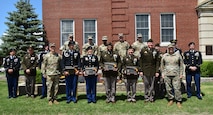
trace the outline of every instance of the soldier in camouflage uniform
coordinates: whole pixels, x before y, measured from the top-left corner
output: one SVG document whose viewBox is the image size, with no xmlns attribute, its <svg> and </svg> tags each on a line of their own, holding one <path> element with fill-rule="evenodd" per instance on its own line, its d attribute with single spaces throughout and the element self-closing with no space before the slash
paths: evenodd
<svg viewBox="0 0 213 115">
<path fill-rule="evenodd" d="M 100 61 L 100 59 L 101 53 L 105 51 L 106 53 L 107 49 L 107 40 L 108 40 L 107 36 L 102 36 L 102 42 L 103 42 L 98 48 L 98 57 Z"/>
<path fill-rule="evenodd" d="M 119 33 L 118 35 L 119 41 L 114 44 L 114 46 L 113 50 L 119 53 L 117 54 L 120 56 L 121 60 L 121 62 L 123 62 L 123 58 L 126 56 L 128 48 L 129 48 L 129 44 L 126 40 L 125 42 L 124 39 L 123 33 Z M 119 73 L 119 83 L 121 83 L 122 76 L 120 72 Z"/>
<path fill-rule="evenodd" d="M 152 39 L 149 39 L 147 42 L 147 47 L 144 47 L 141 51 L 140 61 L 140 65 L 142 72 L 143 73 L 139 76 L 143 76 L 145 92 L 144 99 L 145 97 L 145 103 L 151 101 L 149 102 L 154 102 L 154 85 L 155 77 L 158 77 L 159 75 L 159 65 L 160 61 L 158 57 L 159 57 L 159 52 L 154 48 Z"/>
<path fill-rule="evenodd" d="M 177 102 L 178 109 L 179 108 L 181 108 L 182 97 L 181 92 L 181 79 L 183 76 L 183 67 L 184 69 L 183 61 L 182 57 L 177 53 L 175 53 L 174 48 L 174 47 L 171 43 L 168 47 L 168 53 L 164 54 L 161 60 L 161 68 L 160 66 L 162 73 L 162 77 L 164 78 L 166 86 L 166 90 L 168 95 L 169 103 L 168 101 L 168 106 L 171 106 L 173 103 L 174 98 Z M 174 90 L 174 91 L 172 90 L 173 88 Z"/>
<path fill-rule="evenodd" d="M 116 87 L 116 83 L 117 79 L 118 71 L 120 71 L 121 67 L 121 62 L 120 57 L 117 53 L 113 51 L 113 46 L 110 42 L 107 46 L 107 51 L 103 51 L 101 54 L 100 61 L 100 65 L 102 69 L 103 73 L 103 77 L 105 78 L 105 84 L 106 94 L 107 100 L 106 98 L 106 103 L 113 102 L 111 103 L 115 103 Z M 113 66 L 113 69 L 109 70 L 109 67 L 107 67 L 107 63 L 108 63 L 112 64 L 109 66 Z"/>
<path fill-rule="evenodd" d="M 36 80 L 36 68 L 38 60 L 38 56 L 34 53 L 34 49 L 33 46 L 29 46 L 29 47 L 27 51 L 28 52 L 23 58 L 22 64 L 22 68 L 23 68 L 26 79 L 26 87 L 25 85 L 26 95 L 28 98 L 30 95 L 33 99 L 34 97 L 35 84 Z"/>
<path fill-rule="evenodd" d="M 62 47 L 61 46 L 60 50 L 65 51 L 69 49 L 68 43 L 71 42 L 73 42 L 74 45 L 74 49 L 77 51 L 81 51 L 80 50 L 78 42 L 74 41 L 73 38 L 74 37 L 73 34 L 69 34 L 68 37 L 68 41 L 66 41 Z"/>
<path fill-rule="evenodd" d="M 84 44 L 82 48 L 82 57 L 86 55 L 87 53 L 86 49 L 90 46 L 91 46 L 93 50 L 93 54 L 97 56 L 98 54 L 98 47 L 95 43 L 94 44 L 92 40 L 93 40 L 92 36 L 88 36 L 88 43 Z"/>
<path fill-rule="evenodd" d="M 127 93 L 127 101 L 130 102 L 136 102 L 135 95 L 136 97 L 136 85 L 138 78 L 139 69 L 139 65 L 138 65 L 139 63 L 138 58 L 132 53 L 134 53 L 134 49 L 130 46 L 128 50 L 128 52 L 127 57 L 126 55 L 123 59 L 123 68 L 126 87 Z M 129 69 L 126 69 L 129 67 L 133 67 L 135 72 L 135 74 L 132 74 Z"/>
<path fill-rule="evenodd" d="M 140 52 L 143 47 L 145 47 L 145 45 L 142 40 L 142 34 L 138 33 L 140 34 L 137 34 L 137 41 L 134 42 L 131 46 L 135 49 L 134 54 L 136 57 L 140 58 Z"/>
<path fill-rule="evenodd" d="M 57 94 L 58 90 L 59 82 L 59 78 L 61 74 L 61 66 L 60 64 L 61 60 L 61 56 L 57 53 L 55 51 L 55 43 L 50 43 L 49 47 L 50 51 L 50 52 L 45 55 L 44 58 L 43 62 L 42 63 L 41 71 L 45 78 L 46 76 L 47 80 L 47 98 L 49 101 L 49 105 L 55 104 L 59 104 L 59 103 L 56 99 Z"/>
</svg>

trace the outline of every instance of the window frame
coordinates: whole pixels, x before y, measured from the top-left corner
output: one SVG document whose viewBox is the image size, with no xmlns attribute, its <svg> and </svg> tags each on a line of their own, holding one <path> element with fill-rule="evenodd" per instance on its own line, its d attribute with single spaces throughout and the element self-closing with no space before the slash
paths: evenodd
<svg viewBox="0 0 213 115">
<path fill-rule="evenodd" d="M 89 20 L 95 21 L 95 40 L 94 44 L 98 45 L 96 44 L 98 44 L 98 40 L 97 35 L 98 37 L 97 27 L 98 29 L 97 24 L 97 19 L 93 18 L 89 19 L 83 19 L 83 42 L 82 40 L 83 44 L 85 44 L 85 40 L 86 40 L 88 36 L 85 36 L 85 32 L 86 34 L 85 29 L 85 21 L 91 21 Z M 94 36 L 93 35 L 93 37 L 94 37 Z M 86 41 L 86 43 L 87 43 L 87 42 Z"/>
<path fill-rule="evenodd" d="M 162 29 L 166 27 L 162 27 L 162 22 L 161 24 L 162 20 L 162 15 L 167 14 L 172 14 L 173 16 L 173 40 L 176 40 L 176 17 L 175 13 L 161 13 L 160 16 L 160 40 L 161 46 L 168 46 L 170 43 L 170 41 L 166 42 L 163 42 L 162 39 Z M 169 28 L 170 28 L 170 27 L 169 26 Z"/>
<path fill-rule="evenodd" d="M 65 33 L 71 34 L 72 33 L 74 37 L 73 40 L 75 40 L 75 23 L 74 19 L 61 19 L 60 22 L 60 46 L 61 46 L 65 43 L 61 43 L 63 42 L 62 38 L 63 40 L 62 36 L 63 38 L 62 34 Z M 62 32 L 62 25 L 63 21 L 72 21 L 73 25 L 73 32 Z M 64 41 L 67 41 L 68 40 L 68 36 L 67 35 L 67 40 Z"/>
<path fill-rule="evenodd" d="M 136 14 L 135 15 L 135 42 L 137 39 L 137 29 L 144 29 L 142 28 L 137 28 L 137 16 L 144 15 L 148 15 L 148 40 L 151 39 L 151 18 L 150 13 L 138 13 Z M 147 42 L 145 41 L 144 41 L 142 42 Z M 142 33 L 141 32 L 141 34 L 142 34 Z"/>
</svg>

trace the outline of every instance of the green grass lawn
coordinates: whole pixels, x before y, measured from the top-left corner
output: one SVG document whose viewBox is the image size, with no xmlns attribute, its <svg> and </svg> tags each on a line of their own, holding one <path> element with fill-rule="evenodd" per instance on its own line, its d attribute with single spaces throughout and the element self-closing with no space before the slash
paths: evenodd
<svg viewBox="0 0 213 115">
<path fill-rule="evenodd" d="M 105 103 L 105 94 L 101 93 L 98 93 L 98 100 L 96 104 L 88 104 L 87 102 L 85 93 L 79 94 L 79 100 L 77 104 L 71 103 L 66 105 L 66 99 L 64 94 L 59 95 L 58 97 L 60 104 L 56 105 L 49 106 L 46 99 L 41 100 L 38 96 L 34 99 L 30 98 L 26 98 L 25 96 L 21 96 L 15 99 L 8 99 L 7 97 L 8 95 L 6 83 L 5 81 L 0 81 L 0 114 L 6 115 L 7 114 L 14 114 L 27 115 L 32 114 L 53 115 L 57 114 L 62 115 L 68 115 L 72 114 L 77 115 L 88 115 L 86 114 L 93 115 L 116 115 L 120 114 L 125 115 L 133 115 L 137 114 L 139 115 L 143 114 L 154 115 L 173 115 L 177 114 L 184 115 L 199 114 L 204 115 L 213 114 L 213 82 L 203 83 L 201 88 L 204 95 L 203 100 L 199 100 L 194 96 L 189 99 L 186 98 L 186 94 L 183 94 L 183 105 L 182 109 L 177 109 L 176 103 L 168 108 L 166 99 L 159 99 L 154 102 L 156 103 L 149 103 L 145 104 L 143 98 L 143 92 L 137 92 L 137 103 L 128 103 L 125 101 L 126 97 L 126 93 L 118 92 L 117 95 L 117 104 L 109 104 Z"/>
</svg>

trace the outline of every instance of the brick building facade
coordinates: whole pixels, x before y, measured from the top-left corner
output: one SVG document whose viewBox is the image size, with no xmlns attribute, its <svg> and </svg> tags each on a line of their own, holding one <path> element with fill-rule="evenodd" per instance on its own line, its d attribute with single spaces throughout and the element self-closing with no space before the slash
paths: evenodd
<svg viewBox="0 0 213 115">
<path fill-rule="evenodd" d="M 75 40 L 79 42 L 81 47 L 87 40 L 87 35 L 93 35 L 94 40 L 99 46 L 101 43 L 101 39 L 104 35 L 108 36 L 109 41 L 113 43 L 118 40 L 117 33 L 124 33 L 126 41 L 128 41 L 131 45 L 136 39 L 137 33 L 142 33 L 144 41 L 151 38 L 153 39 L 155 43 L 160 43 L 161 46 L 167 46 L 172 38 L 178 40 L 178 45 L 183 51 L 188 50 L 188 43 L 192 41 L 199 45 L 198 31 L 198 18 L 196 10 L 197 4 L 197 0 L 130 0 L 62 0 L 42 0 L 43 7 L 43 21 L 44 27 L 47 33 L 47 39 L 51 42 L 55 42 L 58 48 L 66 41 L 69 33 L 73 33 Z M 197 49 L 200 47 L 197 45 Z"/>
</svg>

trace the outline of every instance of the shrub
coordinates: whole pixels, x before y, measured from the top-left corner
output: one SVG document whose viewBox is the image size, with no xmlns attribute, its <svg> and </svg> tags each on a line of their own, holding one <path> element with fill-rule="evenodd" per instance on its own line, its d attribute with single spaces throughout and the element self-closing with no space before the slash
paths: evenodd
<svg viewBox="0 0 213 115">
<path fill-rule="evenodd" d="M 202 65 L 201 66 L 201 76 L 206 77 L 208 77 L 213 76 L 213 61 L 204 61 Z"/>
<path fill-rule="evenodd" d="M 36 77 L 36 83 L 42 83 L 41 74 L 41 70 L 37 68 Z"/>
</svg>

